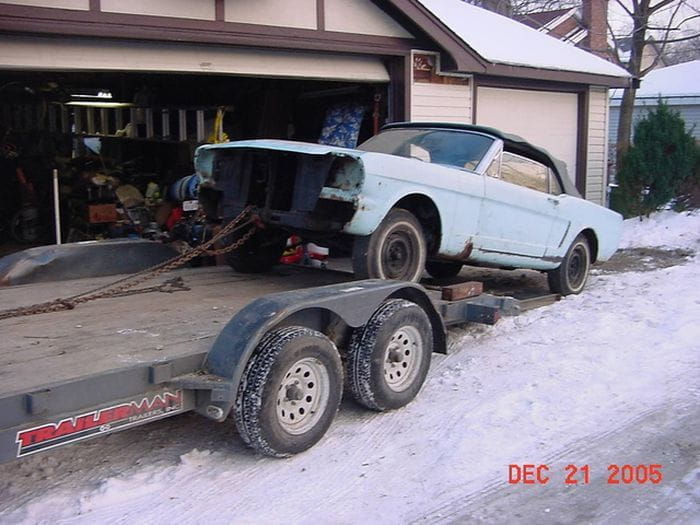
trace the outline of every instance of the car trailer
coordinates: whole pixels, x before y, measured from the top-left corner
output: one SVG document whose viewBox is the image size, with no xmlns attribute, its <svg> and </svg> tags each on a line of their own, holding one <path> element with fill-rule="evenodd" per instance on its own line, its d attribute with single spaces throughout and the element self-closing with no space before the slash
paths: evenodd
<svg viewBox="0 0 700 525">
<path fill-rule="evenodd" d="M 446 326 L 467 322 L 494 324 L 501 315 L 513 315 L 529 305 L 510 297 L 498 297 L 482 293 L 481 284 L 472 282 L 443 287 L 429 287 L 407 282 L 352 279 L 352 273 L 282 266 L 265 275 L 240 274 L 222 266 L 179 270 L 173 287 L 171 280 L 65 311 L 0 320 L 0 462 L 7 462 L 64 445 L 191 411 L 222 423 L 231 415 L 243 440 L 256 451 L 271 456 L 289 456 L 311 447 L 326 433 L 337 411 L 345 387 L 362 406 L 379 411 L 399 408 L 414 399 L 426 378 L 432 352 L 446 353 Z M 106 284 L 111 278 L 94 278 L 50 283 L 21 285 L 1 289 L 2 310 L 78 293 Z M 530 303 L 552 302 L 549 296 Z"/>
</svg>

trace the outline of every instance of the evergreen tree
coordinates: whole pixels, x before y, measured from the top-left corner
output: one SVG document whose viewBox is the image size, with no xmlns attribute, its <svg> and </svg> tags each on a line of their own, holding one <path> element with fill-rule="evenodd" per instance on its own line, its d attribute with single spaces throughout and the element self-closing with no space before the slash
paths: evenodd
<svg viewBox="0 0 700 525">
<path fill-rule="evenodd" d="M 621 211 L 627 216 L 647 215 L 665 205 L 678 196 L 684 186 L 692 178 L 698 154 L 698 148 L 692 136 L 685 129 L 684 121 L 677 112 L 671 110 L 663 101 L 659 100 L 658 107 L 650 112 L 635 125 L 634 144 L 623 158 L 617 177 L 622 198 Z"/>
</svg>

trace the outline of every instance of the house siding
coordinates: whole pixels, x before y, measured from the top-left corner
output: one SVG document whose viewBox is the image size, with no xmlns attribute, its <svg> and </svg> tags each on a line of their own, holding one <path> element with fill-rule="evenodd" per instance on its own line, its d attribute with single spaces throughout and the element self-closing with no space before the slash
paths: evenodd
<svg viewBox="0 0 700 525">
<path fill-rule="evenodd" d="M 411 120 L 423 122 L 436 121 L 472 124 L 472 110 L 471 89 L 469 85 L 432 84 L 419 82 L 415 82 L 412 87 L 411 106 Z"/>
<path fill-rule="evenodd" d="M 412 56 L 411 95 L 410 100 L 410 120 L 420 122 L 433 122 L 437 121 L 454 123 L 471 124 L 473 120 L 472 97 L 472 83 L 469 77 L 454 75 L 441 74 L 439 56 L 435 54 L 418 51 L 413 51 Z"/>
<path fill-rule="evenodd" d="M 196 2 L 192 2 L 188 0 L 149 0 L 147 3 L 142 0 L 101 0 L 100 7 L 101 11 L 105 12 L 125 14 L 133 14 L 151 16 L 162 16 L 180 18 L 186 18 L 204 20 L 215 20 L 215 2 L 212 0 L 200 0 Z"/>
<path fill-rule="evenodd" d="M 589 91 L 588 116 L 587 157 L 585 192 L 586 199 L 601 205 L 606 205 L 607 189 L 608 146 L 606 138 L 608 133 L 609 118 L 608 103 L 608 89 L 591 87 Z"/>
<path fill-rule="evenodd" d="M 354 0 L 350 2 L 346 0 L 324 0 L 325 29 L 329 31 L 403 38 L 412 38 L 411 34 L 370 0 Z"/>
<path fill-rule="evenodd" d="M 700 142 L 700 97 L 691 97 L 698 102 L 691 104 L 678 104 L 673 100 L 666 100 L 672 110 L 678 112 L 685 123 L 686 130 L 693 135 L 696 142 Z M 638 99 L 633 114 L 633 126 L 638 121 L 646 116 L 648 112 L 656 108 L 657 104 L 657 99 Z M 609 141 L 612 145 L 616 142 L 617 136 L 620 110 L 618 105 L 610 107 L 610 130 Z"/>
<path fill-rule="evenodd" d="M 263 25 L 311 29 L 317 29 L 317 9 L 316 0 L 295 0 L 291 2 L 287 0 L 225 0 L 224 4 L 225 20 L 229 22 L 249 23 Z"/>
</svg>

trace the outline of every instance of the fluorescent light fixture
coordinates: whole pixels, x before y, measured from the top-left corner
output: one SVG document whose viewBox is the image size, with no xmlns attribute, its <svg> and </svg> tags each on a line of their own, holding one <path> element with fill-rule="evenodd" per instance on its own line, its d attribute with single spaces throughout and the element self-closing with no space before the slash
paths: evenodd
<svg viewBox="0 0 700 525">
<path fill-rule="evenodd" d="M 112 100 L 113 96 L 110 90 L 106 89 L 94 89 L 90 90 L 77 90 L 78 92 L 70 94 L 71 98 L 85 99 L 85 98 L 105 100 Z"/>
<path fill-rule="evenodd" d="M 117 108 L 132 107 L 133 103 L 114 102 L 88 101 L 71 101 L 64 104 L 67 106 L 78 106 L 82 107 L 103 108 Z"/>
</svg>

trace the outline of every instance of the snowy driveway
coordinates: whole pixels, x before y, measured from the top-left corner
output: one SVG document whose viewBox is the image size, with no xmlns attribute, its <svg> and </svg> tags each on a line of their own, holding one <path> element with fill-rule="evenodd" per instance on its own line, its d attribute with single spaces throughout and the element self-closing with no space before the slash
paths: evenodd
<svg viewBox="0 0 700 525">
<path fill-rule="evenodd" d="M 244 448 L 231 425 L 218 425 L 196 416 L 185 415 L 0 467 L 0 522 L 181 523 L 305 523 L 511 522 L 540 520 L 546 522 L 690 521 L 700 515 L 700 409 L 700 256 L 683 264 L 646 272 L 596 273 L 584 293 L 488 327 L 474 326 L 450 331 L 450 356 L 435 356 L 429 377 L 418 399 L 403 410 L 382 414 L 369 413 L 347 401 L 325 439 L 307 453 L 283 461 L 257 457 Z M 700 216 L 682 217 L 667 213 L 651 225 L 627 224 L 626 246 L 660 246 L 697 251 L 700 238 Z M 608 465 L 662 465 L 664 479 L 659 483 L 608 485 Z M 546 485 L 508 484 L 509 464 L 548 464 L 550 480 Z M 590 466 L 589 484 L 565 485 L 566 465 Z"/>
</svg>

